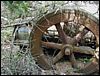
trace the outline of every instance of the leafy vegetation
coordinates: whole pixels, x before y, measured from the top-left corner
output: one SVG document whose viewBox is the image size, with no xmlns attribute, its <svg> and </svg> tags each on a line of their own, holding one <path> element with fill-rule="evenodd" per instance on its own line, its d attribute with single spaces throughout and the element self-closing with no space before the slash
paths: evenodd
<svg viewBox="0 0 100 76">
<path fill-rule="evenodd" d="M 13 20 L 14 18 L 26 17 L 28 15 L 29 11 L 28 11 L 29 3 L 27 1 L 3 1 L 6 7 L 7 6 L 7 8 L 10 11 L 10 15 Z M 14 15 L 14 16 L 13 15 Z M 13 16 L 13 17 L 12 16 Z"/>
</svg>

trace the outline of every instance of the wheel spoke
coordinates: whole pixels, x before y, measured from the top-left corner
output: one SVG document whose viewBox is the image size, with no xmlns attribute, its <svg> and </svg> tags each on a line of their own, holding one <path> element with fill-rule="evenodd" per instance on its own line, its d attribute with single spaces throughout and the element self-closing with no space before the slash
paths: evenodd
<svg viewBox="0 0 100 76">
<path fill-rule="evenodd" d="M 64 56 L 64 51 L 60 51 L 53 59 L 53 64 L 54 64 Z"/>
<path fill-rule="evenodd" d="M 56 24 L 56 28 L 60 37 L 60 38 L 64 44 L 67 44 L 68 41 L 66 40 L 70 38 L 70 37 L 66 35 L 61 26 L 60 23 L 58 24 Z"/>
<path fill-rule="evenodd" d="M 72 52 L 71 55 L 69 57 L 73 68 L 77 68 L 76 60 L 74 54 Z"/>
<path fill-rule="evenodd" d="M 75 43 L 79 42 L 85 35 L 88 31 L 87 29 L 82 29 L 84 30 L 80 32 L 75 36 L 74 37 Z"/>
<path fill-rule="evenodd" d="M 88 54 L 93 55 L 94 55 L 94 51 L 96 51 L 90 47 L 86 46 L 78 46 L 80 47 L 74 46 L 73 48 L 73 52 L 80 53 Z"/>
<path fill-rule="evenodd" d="M 42 41 L 42 45 L 47 47 L 52 48 L 61 49 L 62 45 L 62 44 L 51 42 L 46 42 Z"/>
</svg>

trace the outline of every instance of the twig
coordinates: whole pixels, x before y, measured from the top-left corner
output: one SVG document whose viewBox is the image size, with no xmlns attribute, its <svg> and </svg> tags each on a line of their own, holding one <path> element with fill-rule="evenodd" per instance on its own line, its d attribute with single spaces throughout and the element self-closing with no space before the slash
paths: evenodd
<svg viewBox="0 0 100 76">
<path fill-rule="evenodd" d="M 15 26 L 3 26 L 0 28 L 4 28 L 13 27 Z"/>
</svg>

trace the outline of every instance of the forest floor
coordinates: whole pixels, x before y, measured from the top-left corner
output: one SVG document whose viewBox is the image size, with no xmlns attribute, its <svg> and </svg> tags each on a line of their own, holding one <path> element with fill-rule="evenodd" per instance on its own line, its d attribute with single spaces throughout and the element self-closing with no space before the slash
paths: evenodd
<svg viewBox="0 0 100 76">
<path fill-rule="evenodd" d="M 17 46 L 13 45 L 13 46 L 6 42 L 6 44 L 0 46 L 2 47 L 1 54 L 1 74 L 4 75 L 81 75 L 81 73 L 75 73 L 74 71 L 78 69 L 73 69 L 70 62 L 68 61 L 59 62 L 54 65 L 56 68 L 56 70 L 44 70 L 41 68 L 36 64 L 35 63 L 35 62 L 29 51 L 27 51 L 23 53 L 20 51 L 19 46 Z M 80 62 L 77 61 L 79 67 L 82 67 L 80 68 L 84 67 L 84 63 Z"/>
<path fill-rule="evenodd" d="M 77 60 L 78 67 L 79 67 L 78 69 L 72 68 L 71 63 L 66 59 L 65 58 L 63 62 L 63 59 L 54 65 L 56 67 L 55 71 L 54 69 L 50 70 L 44 70 L 37 65 L 35 61 L 34 56 L 33 58 L 29 50 L 30 49 L 26 49 L 26 51 L 22 52 L 24 51 L 20 50 L 19 46 L 15 45 L 13 45 L 12 38 L 12 34 L 13 28 L 11 27 L 7 28 L 5 28 L 1 30 L 1 75 L 82 75 L 82 73 L 77 73 L 73 72 L 78 70 L 79 69 L 80 69 L 84 67 L 84 62 L 79 61 Z"/>
</svg>

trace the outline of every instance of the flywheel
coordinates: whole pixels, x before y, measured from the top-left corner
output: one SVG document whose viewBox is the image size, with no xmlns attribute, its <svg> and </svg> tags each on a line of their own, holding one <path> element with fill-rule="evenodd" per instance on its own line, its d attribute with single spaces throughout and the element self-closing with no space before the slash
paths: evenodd
<svg viewBox="0 0 100 76">
<path fill-rule="evenodd" d="M 97 18 L 85 11 L 81 9 L 61 9 L 63 10 L 54 11 L 40 18 L 41 19 L 37 21 L 36 25 L 33 25 L 33 28 L 30 35 L 30 49 L 33 56 L 36 60 L 37 63 L 41 68 L 46 69 L 50 69 L 55 68 L 55 65 L 60 62 L 62 58 L 66 56 L 69 60 L 70 61 L 73 68 L 77 68 L 78 64 L 77 63 L 77 59 L 75 53 L 80 53 L 84 54 L 91 55 L 91 58 L 89 59 L 92 59 L 89 64 L 91 65 L 90 68 L 92 69 L 92 64 L 97 63 L 95 64 L 99 65 L 98 62 L 99 56 L 95 53 L 97 53 L 96 49 L 99 48 L 99 22 Z M 89 40 L 91 45 L 92 45 L 93 42 L 94 47 L 91 46 L 91 47 L 86 44 L 86 40 L 85 37 L 90 35 L 87 34 L 90 32 L 92 34 Z M 84 69 L 83 67 L 80 71 L 80 72 L 84 73 Z M 88 65 L 85 66 L 85 69 L 87 69 L 86 67 L 89 67 Z M 95 70 L 96 71 L 91 71 L 90 73 L 97 71 Z M 95 58 L 95 62 L 94 60 Z M 98 67 L 97 65 L 96 67 Z M 98 50 L 99 52 L 99 49 Z M 65 60 L 66 62 L 66 59 Z"/>
</svg>

